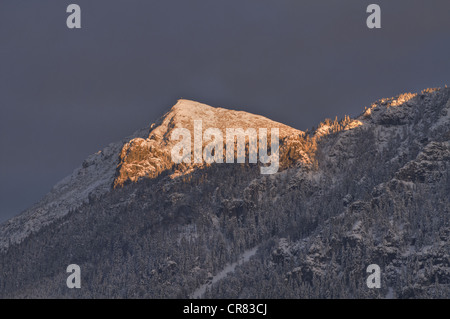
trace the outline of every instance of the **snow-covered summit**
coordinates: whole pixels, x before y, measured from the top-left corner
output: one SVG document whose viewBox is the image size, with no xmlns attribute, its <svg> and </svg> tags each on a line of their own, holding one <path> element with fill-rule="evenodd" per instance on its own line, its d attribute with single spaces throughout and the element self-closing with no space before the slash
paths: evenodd
<svg viewBox="0 0 450 319">
<path fill-rule="evenodd" d="M 195 167 L 200 167 L 204 165 L 175 165 L 171 158 L 171 150 L 178 140 L 171 140 L 172 131 L 177 128 L 184 128 L 189 130 L 193 139 L 194 133 L 194 121 L 202 121 L 202 132 L 210 128 L 216 128 L 220 130 L 225 138 L 227 128 L 241 128 L 245 130 L 252 128 L 256 130 L 263 128 L 269 131 L 273 128 L 279 128 L 279 140 L 294 139 L 299 139 L 304 133 L 281 123 L 273 121 L 265 117 L 245 112 L 226 109 L 218 107 L 213 107 L 193 101 L 181 99 L 172 108 L 169 112 L 164 115 L 159 124 L 153 124 L 148 138 L 135 138 L 126 143 L 121 151 L 117 177 L 114 182 L 114 187 L 121 186 L 127 181 L 134 182 L 143 177 L 155 177 L 164 171 L 176 167 L 175 176 L 189 172 Z M 208 141 L 202 140 L 202 148 L 206 145 Z"/>
</svg>

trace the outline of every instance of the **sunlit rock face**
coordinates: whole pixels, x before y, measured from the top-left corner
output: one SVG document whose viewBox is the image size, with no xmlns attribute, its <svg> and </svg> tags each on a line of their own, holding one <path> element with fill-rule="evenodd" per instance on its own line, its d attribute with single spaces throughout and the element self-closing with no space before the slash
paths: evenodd
<svg viewBox="0 0 450 319">
<path fill-rule="evenodd" d="M 220 130 L 223 138 L 223 150 L 226 144 L 227 129 L 236 129 L 240 128 L 244 131 L 252 128 L 257 135 L 260 129 L 266 129 L 268 146 L 270 149 L 271 129 L 275 128 L 279 130 L 280 150 L 280 167 L 284 168 L 301 162 L 307 164 L 312 162 L 303 149 L 304 132 L 261 116 L 245 112 L 213 107 L 189 100 L 180 100 L 157 124 L 153 124 L 148 138 L 136 138 L 125 144 L 120 154 L 120 162 L 117 169 L 117 176 L 114 182 L 114 187 L 120 186 L 129 181 L 134 182 L 144 177 L 153 178 L 168 170 L 174 170 L 170 175 L 174 177 L 190 172 L 194 168 L 204 167 L 205 163 L 195 163 L 192 151 L 190 163 L 175 164 L 171 157 L 171 150 L 180 141 L 176 139 L 172 140 L 172 134 L 176 128 L 184 128 L 190 131 L 191 137 L 192 149 L 196 142 L 194 125 L 195 121 L 201 121 L 200 136 L 207 130 L 216 128 Z M 249 142 L 247 137 L 245 159 L 249 159 Z M 201 150 L 211 141 L 202 137 Z M 225 149 L 223 153 L 225 163 Z M 251 150 L 258 153 L 257 149 Z"/>
</svg>

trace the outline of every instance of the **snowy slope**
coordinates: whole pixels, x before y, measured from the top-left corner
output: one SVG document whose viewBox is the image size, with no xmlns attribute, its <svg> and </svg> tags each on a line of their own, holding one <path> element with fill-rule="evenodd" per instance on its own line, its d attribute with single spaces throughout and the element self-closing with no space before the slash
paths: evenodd
<svg viewBox="0 0 450 319">
<path fill-rule="evenodd" d="M 100 151 L 90 156 L 83 162 L 81 166 L 75 169 L 72 174 L 68 176 L 56 184 L 48 194 L 39 202 L 19 215 L 7 221 L 0 225 L 0 250 L 5 249 L 11 243 L 19 242 L 28 235 L 51 223 L 57 219 L 67 214 L 70 210 L 75 208 L 88 201 L 90 197 L 97 197 L 111 190 L 115 175 L 119 154 L 124 144 L 131 138 L 148 134 L 148 128 L 136 132 L 130 137 L 116 143 L 112 143 Z"/>
</svg>

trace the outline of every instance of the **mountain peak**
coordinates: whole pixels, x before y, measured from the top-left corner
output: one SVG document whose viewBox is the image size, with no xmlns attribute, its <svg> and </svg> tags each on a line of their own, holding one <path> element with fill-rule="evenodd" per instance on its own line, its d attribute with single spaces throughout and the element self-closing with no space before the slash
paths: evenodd
<svg viewBox="0 0 450 319">
<path fill-rule="evenodd" d="M 214 108 L 208 105 L 191 100 L 183 99 L 179 99 L 176 104 L 172 107 L 168 113 L 169 114 L 174 114 L 172 115 L 191 117 L 200 116 L 205 113 L 210 112 L 214 109 Z"/>
<path fill-rule="evenodd" d="M 185 109 L 196 109 L 201 110 L 199 109 L 205 110 L 210 109 L 214 109 L 214 107 L 193 100 L 180 98 L 182 99 L 178 99 L 177 103 L 171 108 L 171 111 L 181 111 Z"/>
<path fill-rule="evenodd" d="M 164 171 L 174 168 L 176 172 L 173 176 L 181 175 L 191 171 L 195 167 L 203 167 L 203 164 L 183 165 L 175 165 L 171 159 L 171 150 L 179 141 L 172 141 L 171 136 L 175 128 L 184 128 L 190 130 L 192 138 L 194 134 L 194 121 L 201 121 L 202 127 L 202 133 L 209 128 L 216 128 L 220 130 L 225 138 L 227 128 L 241 128 L 245 130 L 252 128 L 257 131 L 261 128 L 269 130 L 275 128 L 279 129 L 279 140 L 296 140 L 303 136 L 304 132 L 271 120 L 263 116 L 241 111 L 231 110 L 219 107 L 214 107 L 191 100 L 180 99 L 162 118 L 157 124 L 153 124 L 148 138 L 135 138 L 125 144 L 120 155 L 120 162 L 117 168 L 117 176 L 114 182 L 114 187 L 121 186 L 128 181 L 136 182 L 140 178 L 145 177 L 154 178 Z M 208 143 L 204 140 L 202 148 Z M 297 159 L 304 155 L 298 154 Z M 284 158 L 282 153 L 279 158 Z M 281 148 L 280 153 L 285 149 Z"/>
<path fill-rule="evenodd" d="M 204 129 L 211 127 L 222 129 L 231 128 L 266 128 L 268 129 L 276 127 L 280 129 L 280 135 L 303 134 L 303 132 L 278 122 L 272 120 L 263 116 L 242 111 L 219 107 L 213 107 L 196 101 L 184 99 L 180 99 L 163 117 L 163 123 L 161 124 L 165 129 L 165 123 L 170 122 L 177 127 L 184 127 L 190 129 L 194 120 L 202 120 Z"/>
</svg>

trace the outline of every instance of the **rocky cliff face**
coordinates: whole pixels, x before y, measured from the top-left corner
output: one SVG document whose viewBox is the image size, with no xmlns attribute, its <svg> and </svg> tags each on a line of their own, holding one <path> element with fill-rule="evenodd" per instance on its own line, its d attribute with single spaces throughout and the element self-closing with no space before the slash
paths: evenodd
<svg viewBox="0 0 450 319">
<path fill-rule="evenodd" d="M 387 298 L 450 297 L 450 220 L 450 88 L 426 90 L 417 94 L 406 94 L 375 102 L 357 118 L 322 122 L 315 132 L 305 133 L 256 115 L 207 106 L 196 102 L 181 100 L 156 124 L 88 158 L 74 174 L 58 184 L 42 202 L 0 227 L 0 269 L 4 279 L 0 283 L 0 297 L 116 297 L 127 298 L 170 297 L 187 298 L 227 266 L 257 246 L 256 255 L 210 287 L 202 297 L 243 298 L 297 298 L 306 297 L 329 298 Z M 248 164 L 175 165 L 170 161 L 171 134 L 176 127 L 192 128 L 194 119 L 202 119 L 204 131 L 207 127 L 280 128 L 280 171 L 272 175 L 261 175 L 257 166 Z M 75 291 L 65 288 L 65 265 L 78 263 L 84 272 L 84 289 Z M 370 264 L 378 264 L 382 272 L 382 288 L 367 289 L 365 268 Z"/>
</svg>

